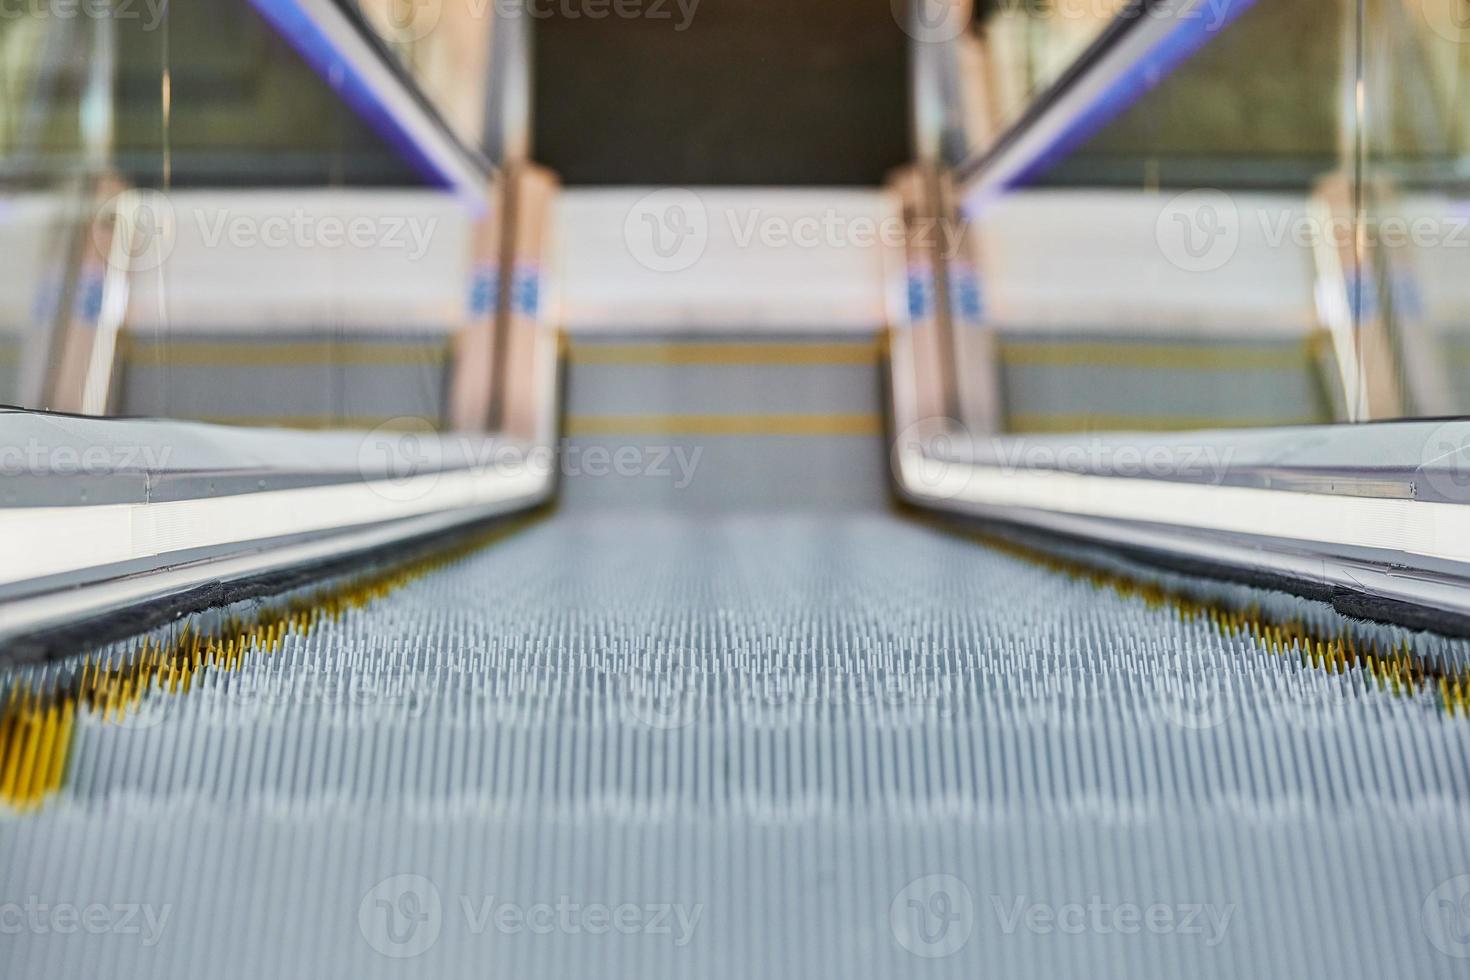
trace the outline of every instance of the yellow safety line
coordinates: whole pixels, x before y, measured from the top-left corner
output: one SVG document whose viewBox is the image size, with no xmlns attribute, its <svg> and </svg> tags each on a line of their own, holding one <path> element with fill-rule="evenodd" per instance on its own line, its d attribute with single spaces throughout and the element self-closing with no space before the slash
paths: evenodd
<svg viewBox="0 0 1470 980">
<path fill-rule="evenodd" d="M 1381 688 L 1403 696 L 1426 690 L 1438 693 L 1440 706 L 1450 716 L 1470 716 L 1470 674 L 1463 667 L 1447 669 L 1416 655 L 1405 639 L 1390 647 L 1358 631 L 1350 620 L 1343 619 L 1340 630 L 1320 629 L 1301 619 L 1279 619 L 1253 603 L 1243 609 L 1195 596 L 1184 589 L 1133 578 L 1126 573 L 1095 566 L 975 528 L 942 521 L 924 514 L 915 518 L 946 533 L 953 533 L 1068 577 L 1089 582 L 1097 589 L 1110 591 L 1125 599 L 1139 599 L 1154 609 L 1173 609 L 1182 621 L 1206 620 L 1223 635 L 1248 634 L 1266 645 L 1272 653 L 1333 674 L 1361 670 Z"/>
<path fill-rule="evenodd" d="M 1285 349 L 1261 347 L 1217 347 L 1205 348 L 1178 345 L 1114 343 L 1058 343 L 1006 340 L 999 344 L 1000 359 L 1007 365 L 1061 367 L 1109 367 L 1216 371 L 1237 370 L 1272 370 L 1303 369 L 1309 366 L 1314 355 L 1315 341 L 1305 341 Z"/>
<path fill-rule="evenodd" d="M 678 436 L 682 435 L 705 436 L 875 436 L 882 432 L 881 418 L 874 413 L 851 414 L 778 414 L 760 415 L 742 414 L 569 416 L 566 421 L 567 434 L 571 436 L 642 435 Z"/>
<path fill-rule="evenodd" d="M 1063 433 L 1109 431 L 1181 431 L 1203 429 L 1251 428 L 1322 424 L 1331 420 L 1324 417 L 1234 417 L 1148 415 L 1144 416 L 1092 414 L 1058 414 L 1021 413 L 1007 416 L 1007 431 L 1013 433 Z"/>
<path fill-rule="evenodd" d="M 201 672 L 237 670 L 249 658 L 276 654 L 287 634 L 308 634 L 326 620 L 334 620 L 380 599 L 404 585 L 525 528 L 547 512 L 543 510 L 473 532 L 445 549 L 380 568 L 345 582 L 331 584 L 304 598 L 264 606 L 248 619 L 230 618 L 212 632 L 200 632 L 191 621 L 166 640 L 143 635 L 122 655 L 87 654 L 71 682 L 46 691 L 15 684 L 0 707 L 0 808 L 33 811 L 62 786 L 70 752 L 73 725 L 77 712 L 87 711 L 104 722 L 119 722 L 140 710 L 145 699 L 186 695 Z"/>
<path fill-rule="evenodd" d="M 450 345 L 445 343 L 434 346 L 384 345 L 361 343 L 332 344 L 328 343 L 280 344 L 275 345 L 154 342 L 130 340 L 123 346 L 122 355 L 128 361 L 182 366 L 261 367 L 347 364 L 366 365 L 441 364 L 450 357 Z"/>
<path fill-rule="evenodd" d="M 729 343 L 717 342 L 617 344 L 573 343 L 569 355 L 573 364 L 598 365 L 710 365 L 733 366 L 788 365 L 872 365 L 877 363 L 878 343 L 873 341 L 845 343 Z"/>
</svg>

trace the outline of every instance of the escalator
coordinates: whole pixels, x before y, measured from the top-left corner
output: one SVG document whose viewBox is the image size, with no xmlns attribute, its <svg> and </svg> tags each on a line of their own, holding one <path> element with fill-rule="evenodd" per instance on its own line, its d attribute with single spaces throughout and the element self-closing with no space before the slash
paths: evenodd
<svg viewBox="0 0 1470 980">
<path fill-rule="evenodd" d="M 1444 48 L 1443 0 L 1402 8 L 1376 0 L 1103 2 L 1087 10 L 998 4 L 866 3 L 841 12 L 677 8 L 694 40 L 659 19 L 497 4 L 328 0 L 204 0 L 183 19 L 67 33 L 66 85 L 92 77 L 108 109 L 46 102 L 44 146 L 0 116 L 0 237 L 18 258 L 0 273 L 0 978 L 744 977 L 1454 978 L 1470 960 L 1470 421 L 1457 416 L 1456 333 L 1465 306 L 1452 229 L 1467 212 L 1459 118 L 1366 113 L 1402 73 L 1443 95 L 1470 65 Z M 1372 236 L 1408 214 L 1422 233 L 1400 248 Z M 1278 50 L 1304 23 L 1320 29 L 1297 65 Z M 594 85 L 628 51 L 643 59 L 627 79 Z M 1436 51 L 1428 82 L 1404 50 Z M 169 45 L 200 41 L 170 75 Z M 1346 219 L 1347 246 L 1318 234 Z"/>
<path fill-rule="evenodd" d="M 870 431 L 822 431 L 819 422 L 851 413 L 852 371 L 878 386 L 870 341 L 601 343 L 574 341 L 567 402 L 579 431 L 556 509 L 503 520 L 440 549 L 243 599 L 83 653 L 6 673 L 5 799 L 15 810 L 0 855 L 15 895 L 49 896 L 50 907 L 16 911 L 49 925 L 72 894 L 136 909 L 138 933 L 103 932 L 58 945 L 50 933 L 21 933 L 6 951 L 8 975 L 242 976 L 614 975 L 643 976 L 1072 974 L 1241 976 L 1291 965 L 1294 976 L 1454 976 L 1453 962 L 1419 937 L 1442 921 L 1425 904 L 1449 868 L 1469 861 L 1470 642 L 1346 617 L 1324 601 L 1160 570 L 1119 557 L 895 509 L 883 499 L 882 442 Z M 618 449 L 636 447 L 637 466 L 614 472 Z"/>
<path fill-rule="evenodd" d="M 1454 964 L 1419 937 L 1438 920 L 1421 910 L 1446 868 L 1467 861 L 1466 700 L 1441 701 L 1439 681 L 1464 684 L 1466 643 L 1347 620 L 1323 605 L 1281 594 L 1119 569 L 1107 573 L 886 513 L 669 515 L 566 509 L 468 552 L 361 583 L 349 578 L 312 602 L 226 611 L 8 679 L 12 699 L 59 688 L 77 693 L 25 702 L 22 725 L 42 716 L 39 743 L 6 730 L 6 749 L 38 753 L 4 789 L 25 807 L 0 844 L 0 867 L 13 894 L 140 904 L 138 943 L 108 932 L 65 944 L 31 934 L 7 944 L 8 975 L 263 976 L 533 975 L 890 976 L 898 973 L 1164 976 L 1183 966 L 1202 976 L 1236 977 L 1292 964 L 1293 976 L 1455 976 Z M 43 761 L 66 751 L 64 771 Z"/>
</svg>

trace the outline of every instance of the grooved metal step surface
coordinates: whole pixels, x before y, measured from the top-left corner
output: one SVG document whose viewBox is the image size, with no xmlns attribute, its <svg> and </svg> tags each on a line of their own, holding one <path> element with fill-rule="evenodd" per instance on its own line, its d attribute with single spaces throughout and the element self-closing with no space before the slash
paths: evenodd
<svg viewBox="0 0 1470 980">
<path fill-rule="evenodd" d="M 1320 604 L 1247 588 L 1094 569 L 883 514 L 671 515 L 571 511 L 450 559 L 268 604 L 220 611 L 59 664 L 5 672 L 0 817 L 0 975 L 8 977 L 978 977 L 1461 977 L 1470 969 L 1470 781 L 1465 642 L 1347 621 Z"/>
</svg>

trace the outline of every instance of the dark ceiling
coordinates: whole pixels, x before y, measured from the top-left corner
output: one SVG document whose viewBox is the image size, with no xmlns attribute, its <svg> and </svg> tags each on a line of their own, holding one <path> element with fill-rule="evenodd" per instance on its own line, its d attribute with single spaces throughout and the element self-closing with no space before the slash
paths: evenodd
<svg viewBox="0 0 1470 980">
<path fill-rule="evenodd" d="M 681 0 L 629 0 L 565 0 L 540 6 L 551 15 L 535 22 L 534 159 L 558 171 L 566 184 L 875 185 L 909 157 L 907 46 L 887 0 Z M 594 8 L 606 12 L 599 20 L 586 15 Z"/>
</svg>

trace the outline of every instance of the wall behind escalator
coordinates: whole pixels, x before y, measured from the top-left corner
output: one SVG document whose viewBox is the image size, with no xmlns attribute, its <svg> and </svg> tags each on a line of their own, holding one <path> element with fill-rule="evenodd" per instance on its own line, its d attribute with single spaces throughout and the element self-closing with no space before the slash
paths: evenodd
<svg viewBox="0 0 1470 980">
<path fill-rule="evenodd" d="M 534 155 L 571 185 L 642 184 L 715 185 L 879 185 L 888 170 L 908 160 L 907 41 L 887 0 L 635 0 L 604 7 L 600 16 L 591 16 L 582 4 L 543 4 L 548 15 L 535 20 Z"/>
</svg>

